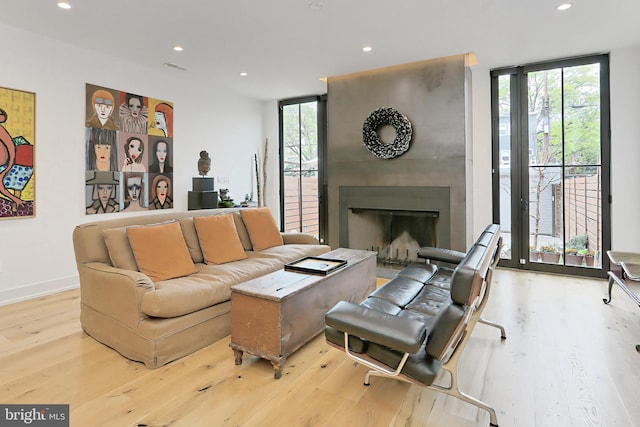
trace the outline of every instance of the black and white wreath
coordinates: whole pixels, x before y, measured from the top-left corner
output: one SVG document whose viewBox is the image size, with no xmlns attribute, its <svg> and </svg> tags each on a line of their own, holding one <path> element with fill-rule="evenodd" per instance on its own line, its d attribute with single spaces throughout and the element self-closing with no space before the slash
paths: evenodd
<svg viewBox="0 0 640 427">
<path fill-rule="evenodd" d="M 407 151 L 412 137 L 412 127 L 410 121 L 401 112 L 389 107 L 383 107 L 377 109 L 370 114 L 364 122 L 363 129 L 363 141 L 365 146 L 371 153 L 380 158 L 387 159 L 394 158 L 401 155 Z M 389 144 L 382 142 L 377 132 L 378 128 L 383 125 L 390 125 L 394 127 L 396 135 L 393 142 Z"/>
</svg>

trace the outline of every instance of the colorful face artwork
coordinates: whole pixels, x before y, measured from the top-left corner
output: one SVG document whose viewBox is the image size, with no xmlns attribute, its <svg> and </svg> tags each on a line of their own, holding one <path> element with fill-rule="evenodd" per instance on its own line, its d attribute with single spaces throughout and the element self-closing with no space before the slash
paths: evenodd
<svg viewBox="0 0 640 427">
<path fill-rule="evenodd" d="M 167 175 L 157 174 L 154 178 L 152 186 L 152 199 L 149 205 L 149 209 L 167 209 L 173 207 L 173 202 L 171 194 L 171 180 Z"/>
<path fill-rule="evenodd" d="M 148 188 L 146 181 L 148 174 L 136 172 L 123 172 L 124 182 L 120 207 L 120 210 L 124 212 L 146 210 L 148 209 L 148 198 L 145 189 Z"/>
<path fill-rule="evenodd" d="M 34 217 L 35 213 L 34 153 L 35 141 L 35 93 L 5 88 L 0 88 L 0 219 L 7 218 Z"/>
<path fill-rule="evenodd" d="M 170 194 L 173 178 L 173 103 L 100 86 L 86 84 L 85 150 L 86 154 L 86 214 L 122 212 L 136 210 L 173 208 L 173 204 Z M 152 186 L 158 176 L 162 176 L 163 190 L 159 192 Z M 97 183 L 97 181 L 112 181 L 112 184 Z M 107 185 L 113 186 L 107 197 Z"/>
</svg>

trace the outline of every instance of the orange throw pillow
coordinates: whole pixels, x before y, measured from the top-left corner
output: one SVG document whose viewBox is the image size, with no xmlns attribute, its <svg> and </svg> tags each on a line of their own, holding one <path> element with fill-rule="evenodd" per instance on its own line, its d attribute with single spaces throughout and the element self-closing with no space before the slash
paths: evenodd
<svg viewBox="0 0 640 427">
<path fill-rule="evenodd" d="M 154 282 L 185 276 L 198 272 L 191 258 L 178 221 L 172 223 L 150 226 L 127 228 L 127 235 L 137 263 L 139 271 L 145 274 Z"/>
<path fill-rule="evenodd" d="M 257 251 L 269 248 L 275 246 L 283 245 L 283 240 L 280 231 L 270 210 L 266 208 L 260 208 L 244 209 L 240 210 L 242 217 L 247 229 L 253 246 L 253 250 Z"/>
<path fill-rule="evenodd" d="M 233 218 L 231 214 L 225 214 L 206 217 L 194 217 L 193 219 L 204 258 L 206 263 L 221 264 L 247 258 L 247 255 L 240 240 Z"/>
</svg>

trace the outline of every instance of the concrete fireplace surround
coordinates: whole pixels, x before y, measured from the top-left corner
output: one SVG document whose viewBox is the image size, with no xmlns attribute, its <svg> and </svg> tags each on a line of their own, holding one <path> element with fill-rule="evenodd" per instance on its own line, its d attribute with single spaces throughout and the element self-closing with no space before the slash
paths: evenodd
<svg viewBox="0 0 640 427">
<path fill-rule="evenodd" d="M 348 246 L 348 207 L 358 207 L 438 211 L 438 242 L 440 246 L 465 251 L 470 237 L 467 233 L 471 210 L 467 205 L 472 201 L 470 190 L 471 161 L 470 110 L 470 72 L 465 63 L 465 54 L 347 75 L 328 78 L 328 131 L 327 158 L 328 244 L 333 247 Z M 413 136 L 408 151 L 394 159 L 380 159 L 369 152 L 363 144 L 362 131 L 364 120 L 379 107 L 392 107 L 406 116 L 412 124 Z M 383 134 L 389 129 L 379 128 L 378 133 L 384 142 L 393 141 L 394 132 L 390 139 Z"/>
</svg>

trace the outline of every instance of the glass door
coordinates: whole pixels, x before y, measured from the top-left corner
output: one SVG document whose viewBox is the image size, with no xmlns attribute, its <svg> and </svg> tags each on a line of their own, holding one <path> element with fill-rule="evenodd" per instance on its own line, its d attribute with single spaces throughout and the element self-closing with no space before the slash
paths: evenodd
<svg viewBox="0 0 640 427">
<path fill-rule="evenodd" d="M 282 229 L 286 232 L 302 232 L 312 234 L 321 241 L 325 240 L 321 234 L 323 219 L 320 200 L 322 187 L 321 178 L 320 160 L 323 144 L 320 143 L 324 137 L 324 109 L 325 101 L 319 97 L 280 101 L 281 179 Z"/>
<path fill-rule="evenodd" d="M 506 266 L 583 275 L 603 276 L 606 250 L 610 247 L 609 170 L 608 58 L 604 55 L 495 71 L 492 76 L 494 135 L 494 193 L 498 195 L 493 215 L 501 223 L 505 238 L 501 264 Z"/>
</svg>

